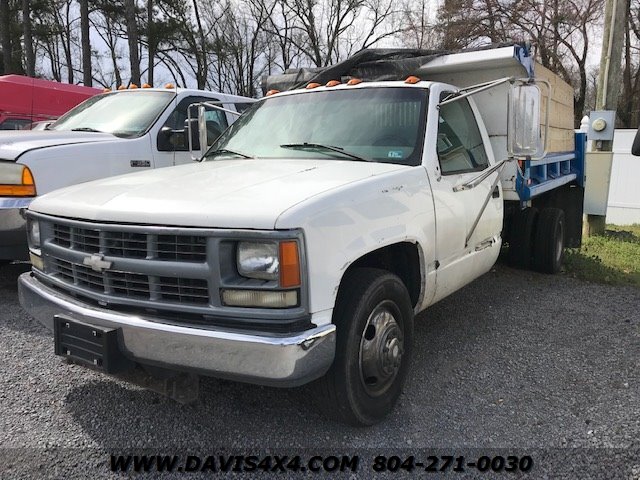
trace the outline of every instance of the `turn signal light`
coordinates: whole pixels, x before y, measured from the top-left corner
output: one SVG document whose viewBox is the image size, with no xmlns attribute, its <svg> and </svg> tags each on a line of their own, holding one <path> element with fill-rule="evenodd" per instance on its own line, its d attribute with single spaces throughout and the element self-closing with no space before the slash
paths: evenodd
<svg viewBox="0 0 640 480">
<path fill-rule="evenodd" d="M 295 241 L 284 241 L 279 244 L 280 277 L 280 286 L 284 288 L 295 287 L 300 286 L 300 266 L 297 242 Z"/>
</svg>

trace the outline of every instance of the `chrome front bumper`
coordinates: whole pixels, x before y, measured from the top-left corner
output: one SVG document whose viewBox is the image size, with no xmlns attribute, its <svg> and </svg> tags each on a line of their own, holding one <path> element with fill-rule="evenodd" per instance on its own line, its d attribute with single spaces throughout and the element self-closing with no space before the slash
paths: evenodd
<svg viewBox="0 0 640 480">
<path fill-rule="evenodd" d="M 34 198 L 20 198 L 0 197 L 0 260 L 28 260 L 28 249 L 26 231 L 26 220 L 24 216 L 24 212 Z"/>
<path fill-rule="evenodd" d="M 332 323 L 290 336 L 272 336 L 195 328 L 156 322 L 151 318 L 124 314 L 88 305 L 48 287 L 28 272 L 21 275 L 18 282 L 20 303 L 33 317 L 52 331 L 54 315 L 63 314 L 79 321 L 101 327 L 118 328 L 118 346 L 126 356 L 140 363 L 159 366 L 179 371 L 190 371 L 201 374 L 267 385 L 282 386 L 297 386 L 318 378 L 328 370 L 333 361 L 335 352 L 335 327 Z"/>
</svg>

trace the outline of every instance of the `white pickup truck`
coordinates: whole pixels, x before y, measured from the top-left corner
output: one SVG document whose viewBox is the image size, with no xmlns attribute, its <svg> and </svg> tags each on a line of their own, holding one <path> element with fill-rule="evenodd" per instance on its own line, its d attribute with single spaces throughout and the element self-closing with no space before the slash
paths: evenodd
<svg viewBox="0 0 640 480">
<path fill-rule="evenodd" d="M 569 151 L 543 155 L 540 126 L 540 89 L 532 84 L 534 64 L 525 46 L 512 46 L 402 61 L 394 74 L 402 80 L 364 81 L 358 75 L 376 70 L 351 60 L 345 73 L 335 67 L 314 73 L 307 87 L 270 94 L 256 103 L 213 144 L 200 163 L 111 178 L 59 190 L 34 201 L 28 211 L 28 228 L 33 269 L 19 277 L 20 304 L 54 333 L 57 354 L 109 373 L 141 367 L 150 372 L 189 372 L 269 385 L 292 386 L 311 382 L 321 409 L 343 421 L 362 426 L 380 421 L 395 405 L 408 372 L 413 348 L 438 348 L 434 345 L 413 346 L 413 316 L 491 269 L 506 237 L 513 251 L 512 264 L 552 272 L 557 269 L 565 243 L 579 242 L 584 175 L 582 147 L 574 148 L 572 127 Z M 388 72 L 389 59 L 379 62 Z M 552 108 L 572 117 L 572 111 Z"/>
<path fill-rule="evenodd" d="M 25 229 L 24 211 L 36 196 L 66 186 L 97 179 L 136 171 L 188 163 L 192 160 L 184 130 L 188 105 L 200 102 L 218 102 L 229 111 L 243 110 L 252 99 L 213 92 L 185 89 L 142 88 L 115 91 L 90 98 L 70 111 L 43 131 L 0 131 L 0 263 L 16 259 L 28 259 L 28 253 Z M 238 117 L 219 110 L 210 110 L 206 115 L 211 141 Z"/>
</svg>

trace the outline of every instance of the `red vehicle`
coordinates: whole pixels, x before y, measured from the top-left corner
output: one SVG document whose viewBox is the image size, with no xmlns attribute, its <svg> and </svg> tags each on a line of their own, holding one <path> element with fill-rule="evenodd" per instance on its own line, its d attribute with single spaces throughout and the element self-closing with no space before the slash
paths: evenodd
<svg viewBox="0 0 640 480">
<path fill-rule="evenodd" d="M 0 130 L 14 130 L 29 129 L 33 122 L 52 120 L 63 114 L 86 99 L 103 92 L 95 88 L 68 84 L 16 75 L 0 76 Z"/>
</svg>

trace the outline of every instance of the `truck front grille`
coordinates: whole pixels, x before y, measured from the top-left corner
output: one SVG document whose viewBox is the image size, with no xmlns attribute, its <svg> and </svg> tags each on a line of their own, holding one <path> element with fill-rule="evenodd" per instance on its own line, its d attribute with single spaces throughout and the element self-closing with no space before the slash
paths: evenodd
<svg viewBox="0 0 640 480">
<path fill-rule="evenodd" d="M 115 271 L 107 271 L 99 273 L 84 265 L 63 260 L 58 258 L 53 263 L 55 270 L 53 276 L 66 283 L 83 289 L 113 297 L 132 298 L 154 301 L 163 301 L 182 304 L 207 305 L 209 301 L 208 283 L 205 279 L 176 278 L 163 276 L 158 277 L 129 272 Z"/>
<path fill-rule="evenodd" d="M 145 258 L 172 261 L 206 262 L 206 237 L 193 235 L 154 235 L 125 231 L 103 231 L 96 229 L 78 227 L 55 223 L 53 227 L 53 243 L 63 247 L 86 253 L 95 253 L 102 252 L 106 255 L 125 258 Z"/>
</svg>

